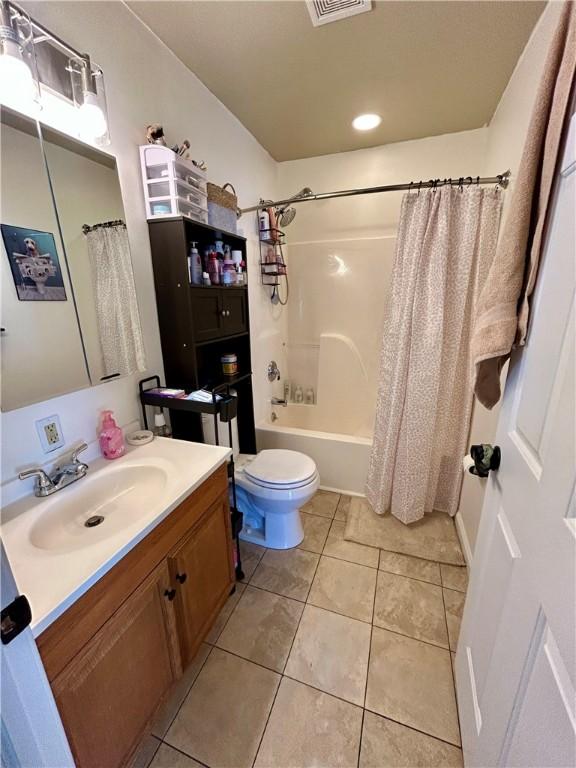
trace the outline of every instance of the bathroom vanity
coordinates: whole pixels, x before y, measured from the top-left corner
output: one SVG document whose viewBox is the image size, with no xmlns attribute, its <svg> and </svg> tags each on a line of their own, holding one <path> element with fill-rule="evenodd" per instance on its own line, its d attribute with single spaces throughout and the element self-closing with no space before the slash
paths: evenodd
<svg viewBox="0 0 576 768">
<path fill-rule="evenodd" d="M 78 767 L 124 766 L 138 744 L 153 715 L 193 657 L 235 584 L 228 495 L 227 449 L 177 441 L 156 439 L 151 444 L 131 450 L 115 462 L 94 461 L 89 476 L 47 500 L 25 498 L 17 503 L 1 529 L 20 589 L 30 599 L 33 615 L 32 629 Z M 101 527 L 86 528 L 84 523 L 97 507 L 105 519 Z M 151 475 L 157 474 L 138 492 L 138 478 Z"/>
</svg>

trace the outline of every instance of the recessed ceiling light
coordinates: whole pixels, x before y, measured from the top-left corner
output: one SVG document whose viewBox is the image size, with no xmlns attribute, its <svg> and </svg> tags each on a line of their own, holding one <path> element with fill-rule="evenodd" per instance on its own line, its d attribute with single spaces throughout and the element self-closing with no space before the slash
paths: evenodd
<svg viewBox="0 0 576 768">
<path fill-rule="evenodd" d="M 373 114 L 365 114 L 357 116 L 353 121 L 352 124 L 355 129 L 360 131 L 364 131 L 371 130 L 375 128 L 380 124 L 382 119 L 379 115 Z"/>
</svg>

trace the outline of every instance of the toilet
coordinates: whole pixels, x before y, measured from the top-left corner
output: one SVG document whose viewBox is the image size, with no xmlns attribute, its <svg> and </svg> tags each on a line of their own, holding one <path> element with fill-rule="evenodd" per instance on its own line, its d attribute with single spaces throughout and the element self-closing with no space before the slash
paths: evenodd
<svg viewBox="0 0 576 768">
<path fill-rule="evenodd" d="M 280 449 L 262 450 L 257 456 L 241 454 L 235 459 L 235 472 L 237 507 L 244 515 L 243 528 L 239 536 L 242 540 L 273 549 L 286 549 L 294 547 L 302 542 L 304 533 L 299 511 L 315 494 L 319 486 L 319 475 L 314 461 L 303 453 Z"/>
</svg>

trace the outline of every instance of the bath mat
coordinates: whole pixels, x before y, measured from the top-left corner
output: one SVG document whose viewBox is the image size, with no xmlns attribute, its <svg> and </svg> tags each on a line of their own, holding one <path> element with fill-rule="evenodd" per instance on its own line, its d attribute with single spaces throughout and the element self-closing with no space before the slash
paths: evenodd
<svg viewBox="0 0 576 768">
<path fill-rule="evenodd" d="M 388 513 L 382 516 L 375 514 L 366 498 L 353 497 L 350 502 L 344 539 L 393 552 L 453 565 L 465 565 L 465 560 L 463 556 L 453 519 L 445 513 L 435 511 L 427 515 L 421 520 L 407 526 Z"/>
</svg>

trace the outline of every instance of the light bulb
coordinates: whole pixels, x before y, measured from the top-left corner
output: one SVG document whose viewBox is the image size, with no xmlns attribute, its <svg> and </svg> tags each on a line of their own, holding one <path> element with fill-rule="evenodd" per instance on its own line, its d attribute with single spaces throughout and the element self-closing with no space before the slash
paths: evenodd
<svg viewBox="0 0 576 768">
<path fill-rule="evenodd" d="M 355 118 L 352 123 L 353 126 L 356 130 L 363 131 L 371 130 L 377 127 L 381 122 L 381 116 L 374 114 L 364 114 Z"/>
<path fill-rule="evenodd" d="M 104 114 L 98 103 L 96 94 L 89 91 L 85 91 L 83 104 L 79 108 L 79 129 L 81 138 L 86 141 L 93 141 L 102 137 L 108 130 L 107 122 Z"/>
<path fill-rule="evenodd" d="M 0 56 L 0 102 L 20 112 L 31 114 L 37 111 L 38 105 L 36 99 L 37 93 L 33 76 L 29 67 L 23 59 L 20 49 L 17 43 L 11 40 L 4 40 L 4 51 Z"/>
</svg>

